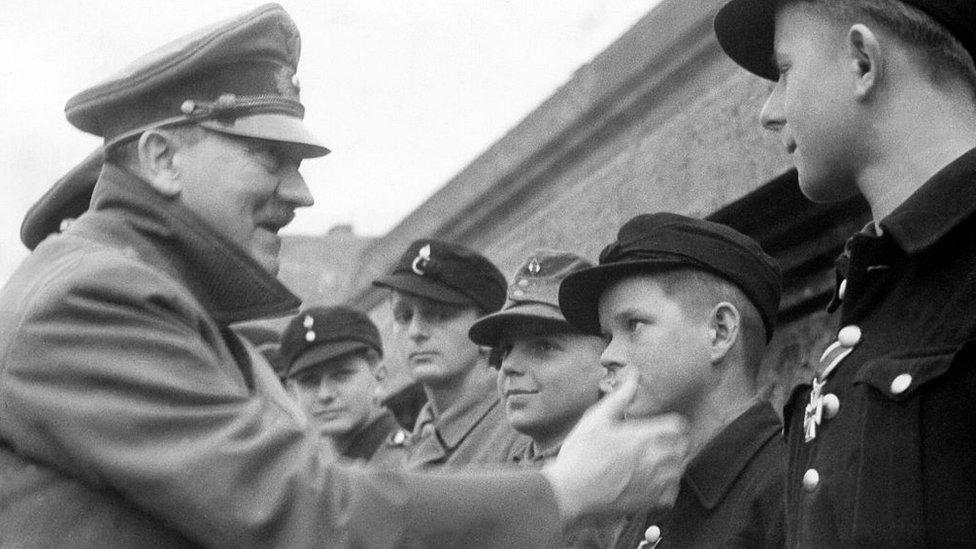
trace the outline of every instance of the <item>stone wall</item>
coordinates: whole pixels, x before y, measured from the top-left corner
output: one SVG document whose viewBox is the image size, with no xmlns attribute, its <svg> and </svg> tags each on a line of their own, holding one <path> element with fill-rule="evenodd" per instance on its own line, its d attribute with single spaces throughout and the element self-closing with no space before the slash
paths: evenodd
<svg viewBox="0 0 976 549">
<path fill-rule="evenodd" d="M 371 312 L 386 335 L 392 320 L 382 292 L 369 283 L 388 270 L 412 239 L 429 236 L 456 241 L 486 253 L 508 276 L 537 247 L 571 249 L 594 259 L 624 221 L 641 212 L 670 211 L 722 221 L 754 236 L 785 265 L 786 288 L 779 330 L 761 370 L 765 393 L 779 403 L 794 380 L 808 375 L 809 366 L 829 338 L 829 319 L 822 311 L 832 287 L 831 263 L 847 235 L 864 220 L 866 210 L 861 202 L 822 206 L 810 205 L 797 192 L 789 160 L 776 136 L 759 127 L 758 114 L 770 84 L 741 70 L 724 56 L 712 33 L 711 21 L 722 0 L 665 0 L 609 48 L 575 73 L 572 79 L 386 235 L 366 245 L 353 275 L 348 300 Z M 388 357 L 388 369 L 397 370 L 394 357 Z"/>
</svg>

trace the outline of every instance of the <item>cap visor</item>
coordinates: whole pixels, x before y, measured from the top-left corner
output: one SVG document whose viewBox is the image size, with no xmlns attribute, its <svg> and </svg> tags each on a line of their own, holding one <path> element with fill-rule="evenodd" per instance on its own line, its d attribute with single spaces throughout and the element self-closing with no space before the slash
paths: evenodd
<svg viewBox="0 0 976 549">
<path fill-rule="evenodd" d="M 483 317 L 474 323 L 469 330 L 469 338 L 478 345 L 491 346 L 497 345 L 505 331 L 513 327 L 542 326 L 555 328 L 564 327 L 572 327 L 556 307 L 539 303 L 516 304 L 512 307 Z"/>
<path fill-rule="evenodd" d="M 723 49 L 730 58 L 745 69 L 763 78 L 774 81 L 778 79 L 778 72 L 773 59 L 775 19 L 777 0 L 732 0 L 720 9 L 714 20 L 714 28 L 717 39 Z"/>
<path fill-rule="evenodd" d="M 473 299 L 453 289 L 424 277 L 405 273 L 396 273 L 377 280 L 372 283 L 376 286 L 385 287 L 402 292 L 415 295 L 436 301 L 460 305 L 470 305 L 474 306 L 478 305 Z"/>
<path fill-rule="evenodd" d="M 596 335 L 601 335 L 601 330 L 598 313 L 599 301 L 607 287 L 619 280 L 628 276 L 641 273 L 650 273 L 671 267 L 689 267 L 689 263 L 678 260 L 640 260 L 605 264 L 579 271 L 568 276 L 561 282 L 559 290 L 559 302 L 561 311 L 568 322 L 584 333 Z"/>
<path fill-rule="evenodd" d="M 318 364 L 341 356 L 355 351 L 368 349 L 370 347 L 362 342 L 356 341 L 343 341 L 334 343 L 325 343 L 316 346 L 298 356 L 292 364 L 287 369 L 285 373 L 285 377 L 292 377 Z"/>
<path fill-rule="evenodd" d="M 202 121 L 198 124 L 214 131 L 232 135 L 277 141 L 295 145 L 301 158 L 310 158 L 323 156 L 331 152 L 319 140 L 312 135 L 302 120 L 295 117 L 277 113 L 259 113 L 239 117 L 227 122 L 211 119 Z"/>
</svg>

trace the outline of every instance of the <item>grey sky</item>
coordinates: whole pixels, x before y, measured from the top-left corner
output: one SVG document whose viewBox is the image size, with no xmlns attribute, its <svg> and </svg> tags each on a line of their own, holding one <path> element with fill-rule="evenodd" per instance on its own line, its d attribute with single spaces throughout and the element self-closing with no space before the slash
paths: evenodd
<svg viewBox="0 0 976 549">
<path fill-rule="evenodd" d="M 514 0 L 314 1 L 280 1 L 296 21 L 303 35 L 303 53 L 299 71 L 308 124 L 334 152 L 325 158 L 305 163 L 302 170 L 317 200 L 315 207 L 301 211 L 287 233 L 321 233 L 337 223 L 351 223 L 360 234 L 382 235 L 572 76 L 573 71 L 605 48 L 652 8 L 659 0 Z M 27 254 L 19 239 L 19 226 L 25 211 L 47 187 L 100 143 L 98 139 L 74 129 L 64 120 L 63 105 L 71 95 L 111 74 L 141 54 L 202 25 L 246 11 L 261 2 L 235 0 L 85 1 L 4 0 L 0 7 L 0 94 L 4 123 L 0 138 L 0 283 Z"/>
</svg>

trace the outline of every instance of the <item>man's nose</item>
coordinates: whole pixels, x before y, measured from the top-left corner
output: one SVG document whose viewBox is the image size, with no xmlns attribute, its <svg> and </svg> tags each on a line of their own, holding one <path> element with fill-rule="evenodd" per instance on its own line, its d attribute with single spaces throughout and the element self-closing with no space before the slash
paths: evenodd
<svg viewBox="0 0 976 549">
<path fill-rule="evenodd" d="M 314 199 L 306 182 L 296 166 L 290 166 L 286 168 L 287 172 L 280 183 L 277 190 L 277 194 L 280 199 L 289 203 L 297 207 L 311 207 L 314 203 Z"/>
<path fill-rule="evenodd" d="M 779 85 L 773 87 L 762 108 L 760 114 L 760 123 L 766 129 L 772 131 L 779 131 L 784 127 L 785 123 L 782 95 L 779 90 Z"/>
</svg>

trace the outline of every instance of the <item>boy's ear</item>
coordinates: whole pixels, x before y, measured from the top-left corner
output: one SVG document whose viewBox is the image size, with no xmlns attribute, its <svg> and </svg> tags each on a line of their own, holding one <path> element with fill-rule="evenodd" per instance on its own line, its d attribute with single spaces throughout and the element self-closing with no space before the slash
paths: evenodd
<svg viewBox="0 0 976 549">
<path fill-rule="evenodd" d="M 877 87 L 878 83 L 883 75 L 884 61 L 882 47 L 877 35 L 865 24 L 858 23 L 851 26 L 847 34 L 846 41 L 847 52 L 854 81 L 854 94 L 860 101 L 869 98 Z"/>
<path fill-rule="evenodd" d="M 173 162 L 173 158 L 179 146 L 179 142 L 172 133 L 161 129 L 153 129 L 145 132 L 140 136 L 137 146 L 139 164 L 141 173 L 152 188 L 165 197 L 171 198 L 179 195 L 182 190 L 182 184 L 179 171 Z"/>
<path fill-rule="evenodd" d="M 709 316 L 710 358 L 713 365 L 721 363 L 739 338 L 741 323 L 741 316 L 737 308 L 729 302 L 721 302 L 713 307 Z"/>
</svg>

